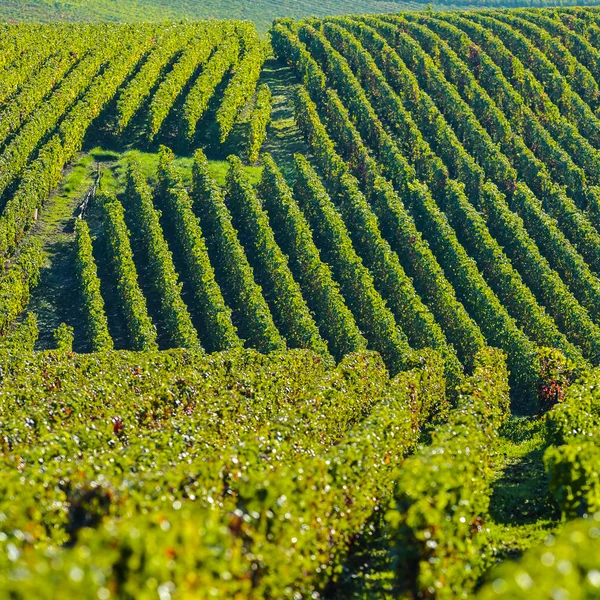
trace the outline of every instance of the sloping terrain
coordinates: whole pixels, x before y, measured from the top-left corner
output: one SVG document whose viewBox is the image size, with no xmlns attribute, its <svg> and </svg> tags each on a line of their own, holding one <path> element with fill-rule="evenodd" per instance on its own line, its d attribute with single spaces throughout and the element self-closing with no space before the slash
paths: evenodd
<svg viewBox="0 0 600 600">
<path fill-rule="evenodd" d="M 562 521 L 593 516 L 599 509 L 597 369 L 600 359 L 600 10 L 591 8 L 408 12 L 274 21 L 268 43 L 248 21 L 3 25 L 0 37 L 0 505 L 0 598 L 308 597 L 468 597 L 491 576 L 483 597 L 547 588 L 541 564 L 566 591 L 597 588 L 593 521 L 581 521 L 564 530 L 578 539 L 568 556 Z M 490 568 L 526 553 L 527 574 L 506 563 L 498 579 Z M 556 543 L 562 567 L 535 548 Z"/>
</svg>

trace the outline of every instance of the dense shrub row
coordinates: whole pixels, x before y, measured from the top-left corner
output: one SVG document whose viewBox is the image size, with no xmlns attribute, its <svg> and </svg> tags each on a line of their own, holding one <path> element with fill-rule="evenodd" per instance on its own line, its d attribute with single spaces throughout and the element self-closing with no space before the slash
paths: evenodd
<svg viewBox="0 0 600 600">
<path fill-rule="evenodd" d="M 87 223 L 79 219 L 75 226 L 75 265 L 81 292 L 82 302 L 82 315 L 84 319 L 87 339 L 92 351 L 107 351 L 113 349 L 113 342 L 108 329 L 108 324 L 95 261 L 93 255 L 92 241 Z"/>
<path fill-rule="evenodd" d="M 12 266 L 0 275 L 0 335 L 7 335 L 12 323 L 21 313 L 26 308 L 29 301 L 31 290 L 37 285 L 43 261 L 41 242 L 35 238 L 30 238 L 20 251 L 19 255 Z"/>
<path fill-rule="evenodd" d="M 296 181 L 294 193 L 311 226 L 314 237 L 327 263 L 331 265 L 335 279 L 339 282 L 343 294 L 362 332 L 371 348 L 381 353 L 389 368 L 399 370 L 406 364 L 410 349 L 405 335 L 398 327 L 393 315 L 375 288 L 373 278 L 354 249 L 350 236 L 344 222 L 337 211 L 321 180 L 305 157 L 296 155 Z"/>
<path fill-rule="evenodd" d="M 280 332 L 285 338 L 289 347 L 311 349 L 326 358 L 330 357 L 327 344 L 323 339 L 303 296 L 301 288 L 293 276 L 289 267 L 287 258 L 278 246 L 268 217 L 238 158 L 230 155 L 226 191 L 226 203 L 231 211 L 234 225 L 240 233 L 240 240 L 253 267 L 257 282 L 261 285 L 275 322 Z"/>
<path fill-rule="evenodd" d="M 448 423 L 434 430 L 430 446 L 421 448 L 404 462 L 396 484 L 395 502 L 387 517 L 393 529 L 398 579 L 402 588 L 419 596 L 435 591 L 435 598 L 457 598 L 473 587 L 483 569 L 491 560 L 490 549 L 486 547 L 485 523 L 491 494 L 491 482 L 494 476 L 494 459 L 498 430 L 509 414 L 509 385 L 505 358 L 499 350 L 485 349 L 478 355 L 473 374 L 460 386 L 457 407 L 450 413 Z"/>
<path fill-rule="evenodd" d="M 149 105 L 148 116 L 149 123 L 146 132 L 149 139 L 153 138 L 160 130 L 165 120 L 169 114 L 175 102 L 190 79 L 194 74 L 209 58 L 215 46 L 224 36 L 233 33 L 214 25 L 205 28 L 201 35 L 190 41 L 188 46 L 184 48 L 180 56 L 172 68 L 160 83 Z"/>
<path fill-rule="evenodd" d="M 486 219 L 490 215 L 477 213 L 475 208 L 481 208 L 481 198 L 492 195 L 496 204 L 503 207 L 505 214 L 510 217 L 510 212 L 499 191 L 485 181 L 485 175 L 482 170 L 466 152 L 431 100 L 419 87 L 414 77 L 397 55 L 375 31 L 362 24 L 343 23 L 360 35 L 387 73 L 388 80 L 402 93 L 403 101 L 411 111 L 408 115 L 399 107 L 393 112 L 395 125 L 403 128 L 398 137 L 418 159 L 414 163 L 418 174 L 435 190 L 439 181 L 445 182 L 448 176 L 445 166 L 425 143 L 415 126 L 409 127 L 413 116 L 421 131 L 450 168 L 456 170 L 476 207 L 471 206 L 465 195 L 453 192 L 451 186 L 446 193 L 442 183 L 439 203 L 471 255 L 476 259 L 484 275 L 503 303 L 531 338 L 540 344 L 558 346 L 576 359 L 578 352 L 557 329 L 555 324 L 544 313 L 521 278 L 521 273 L 526 282 L 556 317 L 565 332 L 576 339 L 584 339 L 586 345 L 594 326 L 578 307 L 588 326 L 577 336 L 578 329 L 564 328 L 563 319 L 564 307 L 556 307 L 560 298 L 557 288 L 577 307 L 577 304 L 556 274 L 549 270 L 526 231 L 521 228 L 520 235 L 513 240 L 513 246 L 520 242 L 532 249 L 531 259 L 526 266 L 516 262 L 520 272 L 512 269 L 497 241 L 492 237 L 493 223 Z M 535 273 L 544 270 L 554 283 L 546 289 L 540 285 L 540 278 Z M 518 227 L 518 220 L 513 217 L 513 224 Z M 403 114 L 402 120 L 397 118 L 397 113 Z M 492 231 L 486 231 L 486 221 Z"/>
<path fill-rule="evenodd" d="M 39 107 L 42 100 L 55 88 L 57 81 L 61 81 L 65 75 L 89 50 L 89 39 L 82 36 L 75 39 L 68 49 L 64 48 L 45 62 L 36 74 L 35 78 L 29 79 L 21 86 L 19 90 L 2 109 L 0 113 L 0 145 L 5 145 L 8 140 Z"/>
<path fill-rule="evenodd" d="M 146 300 L 139 286 L 136 267 L 133 258 L 129 236 L 129 232 L 126 225 L 123 207 L 114 196 L 104 194 L 97 197 L 103 209 L 103 222 L 109 259 L 111 263 L 120 303 L 120 309 L 123 314 L 129 338 L 131 348 L 135 350 L 147 350 L 153 348 L 156 344 L 156 329 L 149 316 L 147 310 Z"/>
<path fill-rule="evenodd" d="M 125 201 L 130 223 L 135 224 L 134 233 L 135 246 L 142 258 L 140 262 L 144 265 L 153 294 L 157 298 L 164 327 L 172 347 L 194 348 L 199 346 L 200 342 L 186 305 L 181 296 L 181 285 L 172 258 L 172 254 L 164 237 L 158 212 L 153 205 L 153 192 L 140 170 L 139 166 L 132 162 L 128 165 L 126 177 Z"/>
<path fill-rule="evenodd" d="M 236 36 L 231 35 L 224 40 L 211 57 L 194 83 L 185 100 L 182 110 L 182 116 L 186 125 L 186 134 L 188 139 L 192 140 L 196 132 L 198 121 L 202 118 L 217 87 L 231 68 L 236 65 L 239 58 L 240 42 Z"/>
<path fill-rule="evenodd" d="M 599 373 L 595 370 L 584 375 L 569 388 L 564 397 L 564 402 L 560 403 L 548 413 L 548 437 L 551 444 L 546 451 L 544 459 L 550 482 L 550 488 L 564 516 L 571 518 L 591 515 L 600 510 L 600 475 L 598 471 L 598 461 L 600 457 L 600 447 L 595 439 L 600 431 L 600 398 Z"/>
<path fill-rule="evenodd" d="M 321 260 L 321 253 L 315 244 L 313 231 L 277 165 L 270 155 L 264 154 L 262 158 L 264 169 L 258 193 L 268 213 L 270 222 L 277 241 L 281 248 L 289 257 L 291 270 L 301 287 L 307 303 L 313 312 L 322 335 L 326 338 L 332 355 L 338 360 L 349 353 L 364 350 L 367 344 L 356 323 L 353 314 L 347 306 L 345 300 L 328 264 Z"/>
<path fill-rule="evenodd" d="M 223 191 L 218 187 L 209 172 L 208 162 L 203 152 L 199 150 L 195 153 L 193 169 L 193 184 L 191 194 L 193 204 L 206 238 L 211 263 L 215 269 L 215 275 L 227 303 L 234 310 L 234 322 L 242 339 L 250 346 L 265 352 L 285 349 L 285 342 L 275 325 L 269 308 L 262 294 L 261 287 L 256 283 L 253 270 L 249 263 L 236 231 L 233 226 L 230 213 L 225 203 Z"/>
<path fill-rule="evenodd" d="M 263 143 L 267 135 L 267 128 L 271 119 L 272 103 L 272 97 L 270 89 L 265 83 L 257 88 L 255 105 L 250 114 L 248 141 L 248 158 L 250 162 L 256 162 Z"/>
<path fill-rule="evenodd" d="M 255 28 L 246 27 L 242 40 L 242 54 L 223 95 L 222 101 L 215 116 L 219 141 L 223 143 L 228 137 L 240 112 L 254 94 L 264 61 L 269 51 L 268 47 L 263 41 L 259 40 Z"/>
<path fill-rule="evenodd" d="M 527 551 L 518 562 L 508 561 L 492 571 L 488 577 L 489 581 L 476 595 L 476 599 L 489 600 L 504 598 L 513 600 L 527 600 L 535 595 L 547 599 L 558 592 L 566 597 L 593 598 L 597 596 L 600 583 L 598 576 L 598 555 L 600 548 L 600 513 L 589 518 L 577 520 L 568 524 L 555 536 L 550 534 L 544 543 Z"/>
<path fill-rule="evenodd" d="M 208 352 L 213 352 L 233 348 L 242 345 L 232 321 L 231 310 L 226 304 L 215 278 L 214 270 L 211 264 L 199 220 L 193 212 L 192 201 L 173 167 L 174 154 L 165 147 L 161 147 L 158 171 L 159 184 L 157 194 L 161 208 L 173 232 L 172 238 L 177 246 L 179 254 L 182 258 L 187 270 L 185 279 L 193 290 L 197 310 L 201 316 L 202 326 L 200 337 Z"/>
<path fill-rule="evenodd" d="M 553 185 L 549 178 L 538 173 L 533 182 L 530 177 L 524 176 L 539 190 L 544 206 L 523 183 L 517 184 L 517 172 L 497 147 L 452 86 L 441 76 L 433 63 L 408 36 L 401 36 L 397 45 L 405 62 L 416 72 L 424 89 L 430 92 L 465 144 L 484 169 L 486 175 L 507 194 L 511 208 L 521 216 L 528 230 L 553 267 L 559 272 L 577 295 L 579 300 L 595 318 L 600 300 L 600 282 L 594 277 L 584 259 L 576 250 L 580 248 L 590 266 L 597 270 L 600 237 L 585 215 L 581 213 L 559 187 Z M 571 235 L 575 246 L 571 244 L 558 225 L 549 215 L 556 216 L 560 221 L 561 226 Z M 533 173 L 532 165 L 522 165 L 522 171 Z M 442 142 L 441 148 L 453 149 L 455 147 Z"/>
<path fill-rule="evenodd" d="M 344 59 L 320 36 L 313 30 L 312 38 L 316 53 L 326 61 L 331 82 L 342 94 L 351 107 L 353 115 L 361 115 L 357 122 L 363 134 L 374 138 L 373 146 L 399 192 L 410 204 L 417 223 L 435 252 L 451 282 L 491 343 L 498 344 L 510 354 L 512 374 L 524 389 L 537 377 L 537 367 L 534 348 L 509 315 L 483 279 L 464 249 L 457 241 L 456 235 L 426 189 L 421 187 L 422 193 L 418 195 L 414 193 L 418 186 L 408 164 L 397 151 L 384 152 L 379 149 L 390 141 L 361 88 Z M 340 123 L 331 129 L 338 132 Z M 348 116 L 339 122 L 350 122 Z"/>
<path fill-rule="evenodd" d="M 116 108 L 117 126 L 120 131 L 125 129 L 137 112 L 147 100 L 147 98 L 159 81 L 161 76 L 168 67 L 171 61 L 181 53 L 182 49 L 193 36 L 201 36 L 205 31 L 205 25 L 186 24 L 178 26 L 172 26 L 160 34 L 157 41 L 139 70 L 118 95 Z"/>
<path fill-rule="evenodd" d="M 470 321 L 462 305 L 457 302 L 453 290 L 427 245 L 423 243 L 422 237 L 394 191 L 379 174 L 377 165 L 363 151 L 360 164 L 364 165 L 364 174 L 369 184 L 369 199 L 379 218 L 379 222 L 388 239 L 400 257 L 407 260 L 405 267 L 409 275 L 413 277 L 422 297 L 428 301 L 428 307 L 423 304 L 409 280 L 393 288 L 394 292 L 388 298 L 393 304 L 395 313 L 412 344 L 416 347 L 432 346 L 444 354 L 449 376 L 454 381 L 459 377 L 460 367 L 453 351 L 449 349 L 440 327 L 431 316 L 434 314 L 457 349 L 457 354 L 467 363 L 472 360 L 478 348 L 483 345 L 483 338 L 474 323 Z M 306 82 L 315 81 L 311 89 L 322 89 L 324 85 L 324 74 L 298 40 L 288 29 L 278 25 L 273 29 L 273 41 L 276 51 L 293 62 Z M 317 156 L 323 157 L 324 165 L 329 152 L 332 163 L 339 165 L 332 142 L 328 138 L 308 95 L 301 90 L 298 95 L 297 110 L 307 118 L 300 118 L 299 125 L 305 124 L 305 135 L 318 135 L 314 139 L 323 150 Z M 327 106 L 333 106 L 334 98 L 327 96 Z M 362 259 L 369 260 L 369 253 L 364 253 Z M 385 282 L 385 275 L 381 275 L 381 281 Z M 378 276 L 382 273 L 381 267 L 377 272 Z M 396 268 L 396 274 L 400 275 L 400 270 Z"/>
<path fill-rule="evenodd" d="M 208 588 L 223 596 L 259 598 L 318 594 L 336 577 L 353 540 L 374 510 L 387 498 L 403 456 L 414 446 L 421 424 L 444 403 L 443 369 L 437 354 L 422 353 L 419 368 L 390 380 L 379 357 L 371 354 L 350 355 L 335 370 L 325 371 L 321 360 L 312 353 L 289 352 L 261 358 L 257 353 L 231 352 L 204 358 L 182 350 L 167 353 L 98 355 L 76 360 L 55 353 L 17 359 L 2 354 L 0 369 L 24 367 L 18 379 L 2 381 L 2 420 L 10 450 L 3 456 L 9 476 L 1 481 L 7 500 L 1 505 L 12 525 L 0 543 L 10 549 L 17 562 L 0 560 L 2 590 L 14 597 L 26 597 L 36 588 L 49 597 L 58 589 L 83 598 L 105 594 L 104 589 L 118 589 L 120 594 L 153 594 L 167 575 L 172 593 L 202 595 Z M 44 397 L 65 393 L 46 389 L 41 380 L 55 381 L 59 376 L 64 390 L 73 391 L 87 414 L 55 415 Z M 51 428 L 29 429 L 17 408 L 11 391 L 26 381 L 35 411 L 27 416 L 47 425 Z M 31 493 L 21 504 L 8 501 L 23 474 L 10 458 L 20 453 Z M 100 400 L 97 390 L 111 383 L 115 375 L 129 395 Z M 55 462 L 50 472 L 40 473 L 38 458 L 61 449 L 67 460 Z M 62 484 L 51 489 L 48 501 L 40 504 L 35 492 L 51 477 L 61 478 Z M 15 527 L 24 527 L 31 506 L 36 506 L 36 522 L 23 537 L 15 537 Z M 90 415 L 96 415 L 96 428 L 88 427 Z M 94 468 L 99 456 L 104 467 L 99 471 Z M 69 540 L 69 547 L 58 549 L 56 545 Z M 72 472 L 72 461 L 77 459 L 77 475 Z M 12 578 L 15 567 L 23 577 Z M 125 559 L 129 568 L 118 568 Z"/>
</svg>

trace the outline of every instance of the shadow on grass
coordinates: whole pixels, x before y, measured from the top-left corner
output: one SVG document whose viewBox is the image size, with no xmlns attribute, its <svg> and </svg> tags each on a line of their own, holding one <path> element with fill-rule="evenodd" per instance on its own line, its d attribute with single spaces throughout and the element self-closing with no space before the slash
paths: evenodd
<svg viewBox="0 0 600 600">
<path fill-rule="evenodd" d="M 281 169 L 284 175 L 292 184 L 295 170 L 293 157 L 295 153 L 308 154 L 308 148 L 294 118 L 294 95 L 298 82 L 292 69 L 276 59 L 269 59 L 264 64 L 260 83 L 266 83 L 271 89 L 273 100 L 272 120 L 268 131 L 267 138 L 262 148 L 262 152 L 270 152 Z"/>
</svg>

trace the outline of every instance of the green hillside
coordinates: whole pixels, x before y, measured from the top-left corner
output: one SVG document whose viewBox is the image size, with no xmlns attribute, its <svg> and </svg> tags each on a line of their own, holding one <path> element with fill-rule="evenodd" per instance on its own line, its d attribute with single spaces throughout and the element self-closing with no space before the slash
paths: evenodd
<svg viewBox="0 0 600 600">
<path fill-rule="evenodd" d="M 298 18 L 341 14 L 382 13 L 424 9 L 429 5 L 436 9 L 449 8 L 462 8 L 538 6 L 551 6 L 559 3 L 546 0 L 461 0 L 428 2 L 424 0 L 254 0 L 57 0 L 3 0 L 0 6 L 0 20 L 26 20 L 47 22 L 56 20 L 79 21 L 158 21 L 188 19 L 247 19 L 255 22 L 260 31 L 266 31 L 274 19 L 282 17 Z M 599 3 L 593 0 L 582 1 L 562 0 L 561 5 L 593 5 Z"/>
<path fill-rule="evenodd" d="M 591 7 L 463 11 L 424 11 L 276 19 L 265 37 L 250 20 L 178 20 L 179 3 L 170 3 L 152 22 L 0 23 L 0 599 L 236 599 L 597 598 L 600 584 L 600 9 Z M 130 19 L 126 5 L 114 3 L 116 19 Z M 106 16 L 89 10 L 89 21 Z"/>
</svg>

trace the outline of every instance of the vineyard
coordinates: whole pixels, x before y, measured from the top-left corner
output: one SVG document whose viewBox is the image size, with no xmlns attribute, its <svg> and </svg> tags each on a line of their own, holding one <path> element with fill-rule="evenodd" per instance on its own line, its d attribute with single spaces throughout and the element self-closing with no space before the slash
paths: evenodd
<svg viewBox="0 0 600 600">
<path fill-rule="evenodd" d="M 565 7 L 441 12 L 434 10 L 272 21 L 267 39 L 244 20 L 0 25 L 0 599 L 322 598 L 600 598 L 600 380 L 600 8 Z"/>
</svg>

